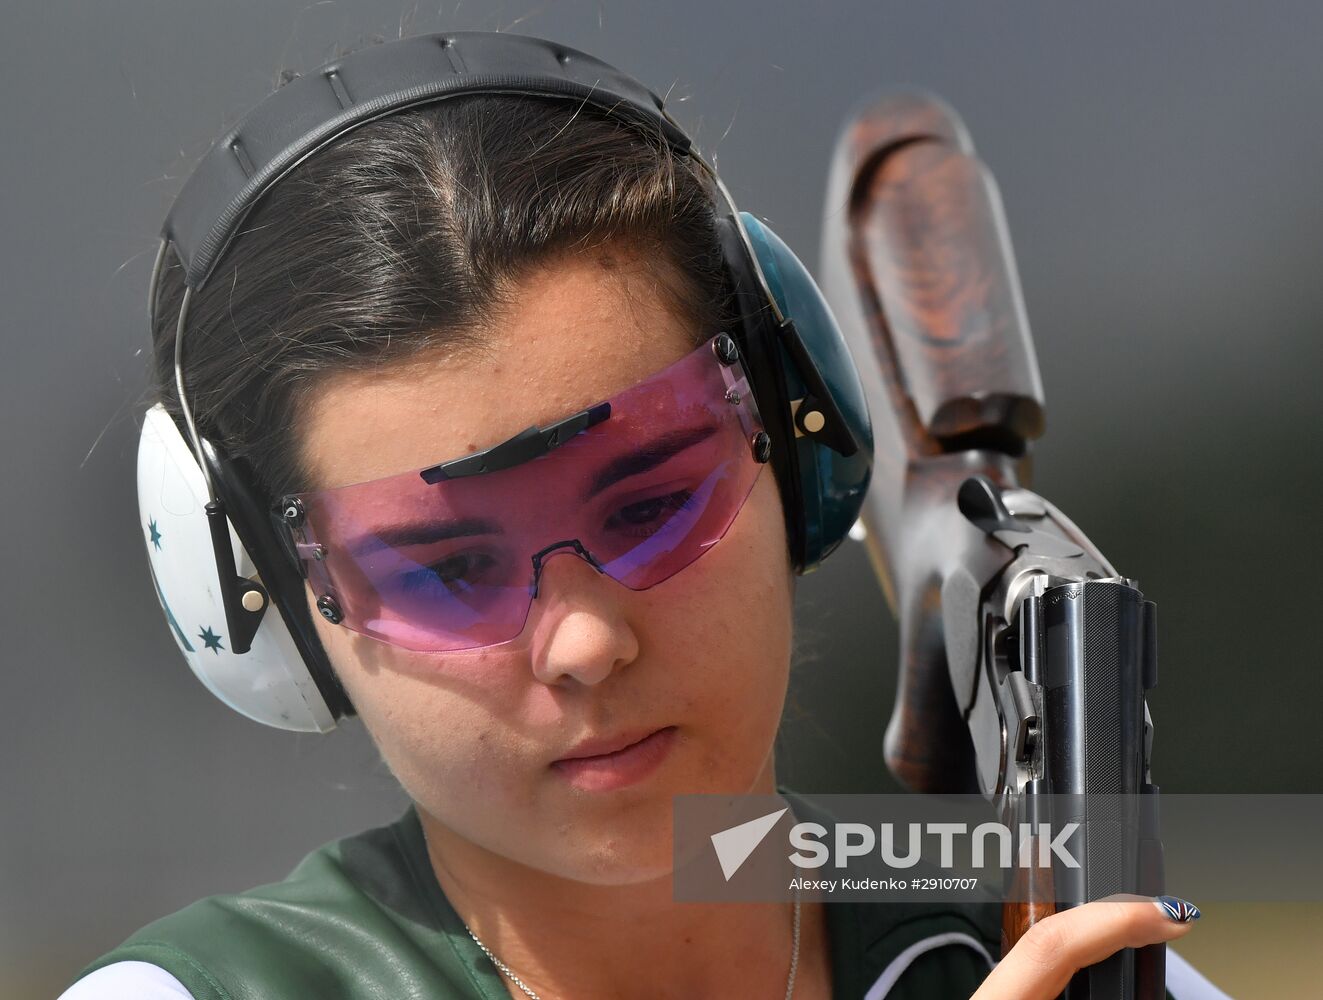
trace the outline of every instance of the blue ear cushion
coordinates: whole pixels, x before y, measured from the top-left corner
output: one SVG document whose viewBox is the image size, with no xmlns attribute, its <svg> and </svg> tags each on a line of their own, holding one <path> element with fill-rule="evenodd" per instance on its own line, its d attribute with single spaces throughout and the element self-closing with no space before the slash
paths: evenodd
<svg viewBox="0 0 1323 1000">
<path fill-rule="evenodd" d="M 871 423 L 858 371 L 844 338 L 818 286 L 800 260 L 776 234 L 747 212 L 739 213 L 769 287 L 784 316 L 793 322 L 805 347 L 859 448 L 853 455 L 845 456 L 807 436 L 796 437 L 805 519 L 805 573 L 810 572 L 840 544 L 858 517 L 870 479 L 873 459 L 873 440 Z M 790 400 L 805 396 L 805 384 L 788 352 L 782 347 L 782 358 Z"/>
</svg>

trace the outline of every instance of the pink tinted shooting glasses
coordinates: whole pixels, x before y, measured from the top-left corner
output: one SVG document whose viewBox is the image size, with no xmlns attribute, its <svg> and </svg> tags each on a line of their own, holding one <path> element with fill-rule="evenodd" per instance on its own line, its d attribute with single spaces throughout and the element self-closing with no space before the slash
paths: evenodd
<svg viewBox="0 0 1323 1000">
<path fill-rule="evenodd" d="M 523 631 L 544 565 L 552 555 L 571 552 L 631 590 L 646 590 L 692 564 L 727 533 L 768 459 L 770 448 L 734 339 L 721 332 L 681 359 L 622 392 L 543 427 L 533 426 L 490 448 L 421 469 L 339 488 L 290 494 L 281 501 L 280 512 L 324 618 L 389 644 L 417 651 L 452 651 L 490 646 L 513 640 Z"/>
</svg>

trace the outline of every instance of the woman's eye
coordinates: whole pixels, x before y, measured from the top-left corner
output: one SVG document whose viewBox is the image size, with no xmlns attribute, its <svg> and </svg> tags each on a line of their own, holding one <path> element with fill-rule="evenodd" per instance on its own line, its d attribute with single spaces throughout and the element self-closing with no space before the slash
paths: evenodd
<svg viewBox="0 0 1323 1000">
<path fill-rule="evenodd" d="M 684 508 L 692 496 L 692 491 L 685 489 L 660 496 L 633 503 L 621 508 L 609 521 L 610 527 L 636 534 L 647 534 L 657 529 L 673 516 L 675 512 Z M 637 529 L 652 529 L 641 531 Z"/>
<path fill-rule="evenodd" d="M 403 575 L 405 590 L 414 590 L 439 585 L 451 590 L 475 585 L 494 562 L 490 557 L 482 553 L 462 553 L 435 562 Z"/>
</svg>

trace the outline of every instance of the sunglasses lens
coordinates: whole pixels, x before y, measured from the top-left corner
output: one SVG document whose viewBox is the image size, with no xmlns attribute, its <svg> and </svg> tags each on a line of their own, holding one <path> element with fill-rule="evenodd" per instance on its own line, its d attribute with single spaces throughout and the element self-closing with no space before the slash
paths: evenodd
<svg viewBox="0 0 1323 1000">
<path fill-rule="evenodd" d="M 694 562 L 728 531 L 763 467 L 752 455 L 750 440 L 762 425 L 742 366 L 722 364 L 709 341 L 684 358 L 590 410 L 608 415 L 529 458 L 436 481 L 435 467 L 345 487 L 296 495 L 301 514 L 292 529 L 314 593 L 333 601 L 345 626 L 388 643 L 418 651 L 449 651 L 495 645 L 518 637 L 527 621 L 540 564 L 558 552 L 573 551 L 625 586 L 640 591 L 662 582 Z"/>
</svg>

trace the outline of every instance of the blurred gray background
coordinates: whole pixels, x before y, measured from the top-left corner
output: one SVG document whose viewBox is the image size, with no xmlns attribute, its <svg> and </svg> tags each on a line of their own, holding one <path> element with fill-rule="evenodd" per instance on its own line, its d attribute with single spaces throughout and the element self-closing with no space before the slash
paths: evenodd
<svg viewBox="0 0 1323 1000">
<path fill-rule="evenodd" d="M 212 139 L 273 88 L 280 68 L 313 69 L 340 43 L 447 29 L 492 28 L 555 38 L 622 66 L 660 92 L 719 166 L 738 203 L 764 217 L 815 268 L 826 166 L 845 111 L 863 94 L 890 85 L 922 86 L 944 96 L 964 117 L 1003 194 L 1048 398 L 1048 433 L 1036 450 L 1036 488 L 1064 509 L 1160 605 L 1162 682 L 1150 701 L 1157 726 L 1154 773 L 1166 791 L 1323 791 L 1316 712 L 1323 698 L 1323 659 L 1315 642 L 1320 592 L 1319 459 L 1323 236 L 1323 6 L 1309 3 L 1019 3 L 489 2 L 238 0 L 216 2 L 11 0 L 0 14 L 4 217 L 2 411 L 5 554 L 2 649 L 5 720 L 0 742 L 0 997 L 53 996 L 88 961 L 144 923 L 202 895 L 276 880 L 317 843 L 394 818 L 405 802 L 357 723 L 322 738 L 270 732 L 226 710 L 189 674 L 163 622 L 150 584 L 134 496 L 135 403 L 144 385 L 145 290 L 157 229 L 182 180 Z M 780 756 L 784 779 L 806 792 L 890 790 L 879 749 L 895 682 L 895 629 L 861 547 L 852 543 L 801 584 L 798 625 L 810 651 L 798 665 Z M 1277 973 L 1282 985 L 1244 995 L 1306 996 L 1305 974 L 1318 978 L 1319 911 L 1226 907 L 1181 948 L 1230 989 Z"/>
</svg>

